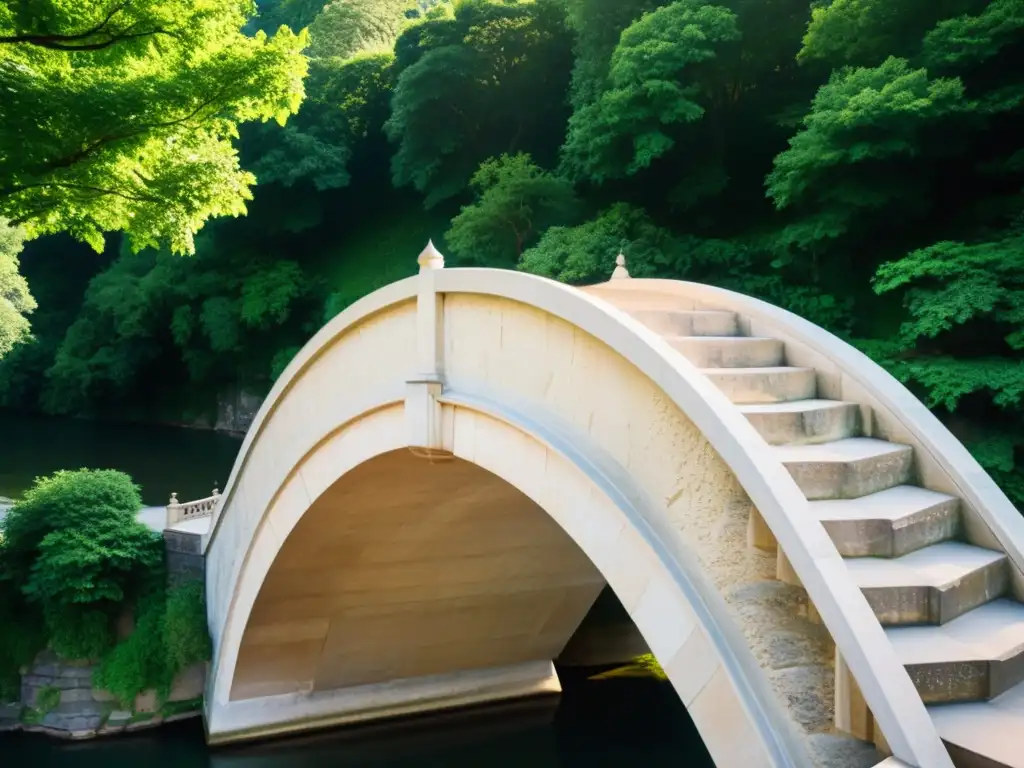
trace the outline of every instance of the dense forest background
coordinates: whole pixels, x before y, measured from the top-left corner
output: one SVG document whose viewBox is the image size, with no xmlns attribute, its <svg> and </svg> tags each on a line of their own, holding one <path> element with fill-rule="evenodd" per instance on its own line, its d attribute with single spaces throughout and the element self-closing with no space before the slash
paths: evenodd
<svg viewBox="0 0 1024 768">
<path fill-rule="evenodd" d="M 662 276 L 709 282 L 752 294 L 795 311 L 859 345 L 918 393 L 971 449 L 1020 507 L 1024 500 L 1024 0 L 261 0 L 243 30 L 249 36 L 307 29 L 305 99 L 285 124 L 245 116 L 235 145 L 257 184 L 245 216 L 210 219 L 195 238 L 193 256 L 139 237 L 100 234 L 70 225 L 23 245 L 16 229 L 0 228 L 0 286 L 15 324 L 0 370 L 0 405 L 69 415 L 188 421 L 210 411 L 225 391 L 264 392 L 298 349 L 327 319 L 361 296 L 415 270 L 415 256 L 431 237 L 452 264 L 519 268 L 573 283 L 604 281 L 621 249 L 634 276 Z M 31 335 L 17 323 L 31 319 Z"/>
</svg>

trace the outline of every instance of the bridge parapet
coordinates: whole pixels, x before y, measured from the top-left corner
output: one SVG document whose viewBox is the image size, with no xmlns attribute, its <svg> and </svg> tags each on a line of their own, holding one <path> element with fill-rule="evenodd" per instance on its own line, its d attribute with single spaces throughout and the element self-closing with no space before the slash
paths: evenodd
<svg viewBox="0 0 1024 768">
<path fill-rule="evenodd" d="M 215 487 L 211 496 L 187 502 L 179 502 L 176 493 L 172 493 L 167 508 L 165 528 L 163 533 L 168 571 L 169 582 L 173 584 L 192 579 L 203 579 L 205 574 L 205 557 L 203 537 L 208 532 L 213 515 L 221 496 L 219 489 Z"/>
<path fill-rule="evenodd" d="M 167 507 L 166 528 L 170 528 L 182 522 L 207 517 L 212 517 L 220 496 L 219 488 L 215 487 L 211 496 L 196 500 L 185 502 L 178 502 L 177 493 L 172 493 Z"/>
</svg>

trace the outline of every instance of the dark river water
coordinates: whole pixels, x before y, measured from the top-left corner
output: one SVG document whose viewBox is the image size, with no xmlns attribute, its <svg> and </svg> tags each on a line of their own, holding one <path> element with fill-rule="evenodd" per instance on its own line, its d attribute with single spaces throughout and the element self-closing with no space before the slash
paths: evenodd
<svg viewBox="0 0 1024 768">
<path fill-rule="evenodd" d="M 0 734 L 0 765 L 4 768 L 379 768 L 557 768 L 643 767 L 714 768 L 705 748 L 671 686 L 651 678 L 592 679 L 582 670 L 560 670 L 564 691 L 560 697 L 385 726 L 340 729 L 315 736 L 279 740 L 243 747 L 207 749 L 200 721 L 192 720 L 134 734 L 72 744 L 30 734 Z M 173 490 L 184 500 L 208 495 L 214 484 L 225 484 L 241 440 L 202 431 L 89 423 L 0 413 L 0 495 L 16 498 L 38 477 L 62 468 L 113 468 L 127 472 L 141 485 L 146 505 L 162 505 Z"/>
<path fill-rule="evenodd" d="M 166 505 L 171 492 L 177 492 L 180 500 L 208 497 L 215 484 L 226 484 L 242 438 L 204 431 L 137 425 L 115 425 L 17 414 L 0 410 L 0 495 L 15 499 L 32 484 L 34 478 L 61 469 L 116 469 L 126 472 L 141 486 L 145 504 L 152 506 Z"/>
</svg>

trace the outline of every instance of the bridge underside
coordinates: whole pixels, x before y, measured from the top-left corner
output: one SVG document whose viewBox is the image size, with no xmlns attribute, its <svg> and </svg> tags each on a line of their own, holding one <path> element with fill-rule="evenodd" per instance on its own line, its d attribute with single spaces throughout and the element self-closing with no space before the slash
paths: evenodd
<svg viewBox="0 0 1024 768">
<path fill-rule="evenodd" d="M 287 539 L 263 583 L 242 640 L 230 696 L 232 701 L 342 690 L 412 679 L 437 680 L 475 670 L 500 670 L 522 694 L 523 677 L 508 671 L 520 668 L 529 677 L 558 687 L 549 663 L 563 649 L 604 586 L 604 579 L 575 543 L 544 510 L 518 490 L 482 468 L 456 458 L 428 461 L 401 449 L 380 456 L 349 471 L 315 501 Z M 489 698 L 502 698 L 501 685 L 490 684 Z"/>
</svg>

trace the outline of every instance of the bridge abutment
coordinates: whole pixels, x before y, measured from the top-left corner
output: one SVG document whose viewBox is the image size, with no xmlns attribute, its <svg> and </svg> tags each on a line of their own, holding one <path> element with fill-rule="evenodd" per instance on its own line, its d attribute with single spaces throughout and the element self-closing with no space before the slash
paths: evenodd
<svg viewBox="0 0 1024 768">
<path fill-rule="evenodd" d="M 347 725 L 462 708 L 522 698 L 557 695 L 562 690 L 552 662 L 532 661 L 503 667 L 466 670 L 321 691 L 305 691 L 233 701 L 216 706 L 212 714 L 218 729 L 209 733 L 208 743 L 221 744 L 333 726 Z"/>
</svg>

